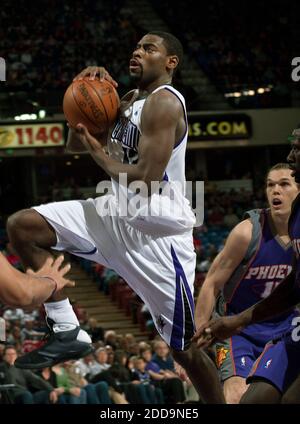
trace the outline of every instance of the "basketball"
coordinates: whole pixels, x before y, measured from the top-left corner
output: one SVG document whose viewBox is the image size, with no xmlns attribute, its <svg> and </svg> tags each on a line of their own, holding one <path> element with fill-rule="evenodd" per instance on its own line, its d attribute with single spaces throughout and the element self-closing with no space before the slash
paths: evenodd
<svg viewBox="0 0 300 424">
<path fill-rule="evenodd" d="M 74 81 L 67 89 L 64 95 L 63 104 L 63 112 L 70 126 L 75 127 L 79 123 L 85 125 L 91 134 L 97 134 L 105 132 L 110 128 L 115 121 L 119 110 L 120 100 L 117 92 L 111 83 L 106 80 L 101 81 L 98 79 L 90 80 L 86 77 L 81 80 Z"/>
</svg>

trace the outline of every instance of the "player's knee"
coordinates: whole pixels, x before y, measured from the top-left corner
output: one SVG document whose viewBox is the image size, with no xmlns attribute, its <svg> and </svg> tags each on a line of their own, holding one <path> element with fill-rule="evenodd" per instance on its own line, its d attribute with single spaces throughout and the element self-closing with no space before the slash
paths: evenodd
<svg viewBox="0 0 300 424">
<path fill-rule="evenodd" d="M 224 388 L 224 393 L 225 399 L 227 404 L 239 404 L 244 394 L 247 389 L 247 387 L 245 383 L 245 380 L 240 377 L 233 377 L 226 380 L 225 379 Z M 246 403 L 248 403 L 246 398 Z"/>
<path fill-rule="evenodd" d="M 34 224 L 36 217 L 36 211 L 29 209 L 25 209 L 15 213 L 8 218 L 7 223 L 7 231 L 9 239 L 13 246 L 16 246 L 23 242 L 30 242 L 34 237 L 34 229 L 35 225 Z"/>
<path fill-rule="evenodd" d="M 240 391 L 235 391 L 231 390 L 227 392 L 225 392 L 225 399 L 227 404 L 238 404 L 241 402 L 242 404 L 241 400 L 243 393 Z M 247 401 L 244 403 L 248 403 Z"/>
</svg>

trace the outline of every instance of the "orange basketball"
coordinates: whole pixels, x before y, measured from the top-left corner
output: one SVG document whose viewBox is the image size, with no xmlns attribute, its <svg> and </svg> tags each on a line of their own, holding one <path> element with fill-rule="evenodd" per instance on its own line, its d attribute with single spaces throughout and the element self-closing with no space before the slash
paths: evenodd
<svg viewBox="0 0 300 424">
<path fill-rule="evenodd" d="M 74 81 L 68 88 L 65 93 L 63 101 L 63 109 L 66 119 L 72 127 L 76 127 L 79 122 L 86 126 L 91 134 L 98 134 L 107 131 L 115 121 L 119 110 L 120 100 L 117 92 L 111 83 L 106 80 L 100 81 L 99 79 L 91 80 L 86 77 L 81 80 Z"/>
</svg>

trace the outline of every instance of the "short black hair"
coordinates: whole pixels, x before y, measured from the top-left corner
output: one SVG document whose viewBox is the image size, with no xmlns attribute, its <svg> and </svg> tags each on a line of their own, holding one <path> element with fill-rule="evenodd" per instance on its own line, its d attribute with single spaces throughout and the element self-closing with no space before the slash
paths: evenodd
<svg viewBox="0 0 300 424">
<path fill-rule="evenodd" d="M 155 35 L 163 39 L 167 52 L 168 55 L 175 55 L 178 57 L 179 61 L 178 65 L 176 69 L 178 69 L 183 60 L 183 47 L 181 41 L 172 34 L 167 32 L 159 31 L 151 31 L 147 34 Z"/>
</svg>

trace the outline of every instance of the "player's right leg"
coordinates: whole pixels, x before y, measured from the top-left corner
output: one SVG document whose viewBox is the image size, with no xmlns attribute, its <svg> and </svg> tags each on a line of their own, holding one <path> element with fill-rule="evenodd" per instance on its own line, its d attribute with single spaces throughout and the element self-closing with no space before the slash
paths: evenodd
<svg viewBox="0 0 300 424">
<path fill-rule="evenodd" d="M 283 395 L 281 399 L 281 403 L 284 404 L 299 404 L 300 402 L 300 374 L 296 379 Z"/>
<path fill-rule="evenodd" d="M 281 392 L 274 386 L 268 381 L 263 379 L 257 379 L 252 383 L 251 383 L 249 387 L 245 393 L 242 397 L 240 403 L 243 404 L 276 404 L 280 403 L 281 397 Z"/>
<path fill-rule="evenodd" d="M 291 400 L 295 390 L 300 387 L 297 381 L 300 371 L 300 366 L 299 359 L 300 347 L 299 342 L 293 340 L 292 334 L 288 333 L 280 338 L 267 343 L 263 352 L 255 363 L 247 381 L 251 385 L 241 400 L 241 403 L 280 403 L 282 400 L 282 394 L 285 393 L 282 403 L 286 403 Z"/>
<path fill-rule="evenodd" d="M 49 255 L 51 247 L 58 250 L 67 250 L 79 255 L 89 254 L 97 251 L 94 241 L 90 236 L 86 219 L 90 216 L 93 222 L 99 218 L 92 203 L 87 201 L 72 201 L 68 202 L 59 202 L 41 206 L 35 209 L 20 211 L 9 218 L 7 227 L 10 240 L 25 266 L 35 269 L 41 266 Z M 91 340 L 87 333 L 80 329 L 78 320 L 68 300 L 64 296 L 56 297 L 45 304 L 48 324 L 52 323 L 53 331 L 49 341 L 41 348 L 19 358 L 16 363 L 18 367 L 33 369 L 43 368 L 68 359 L 75 359 L 92 352 Z M 101 254 L 96 257 L 91 255 L 89 259 L 101 262 Z"/>
</svg>

